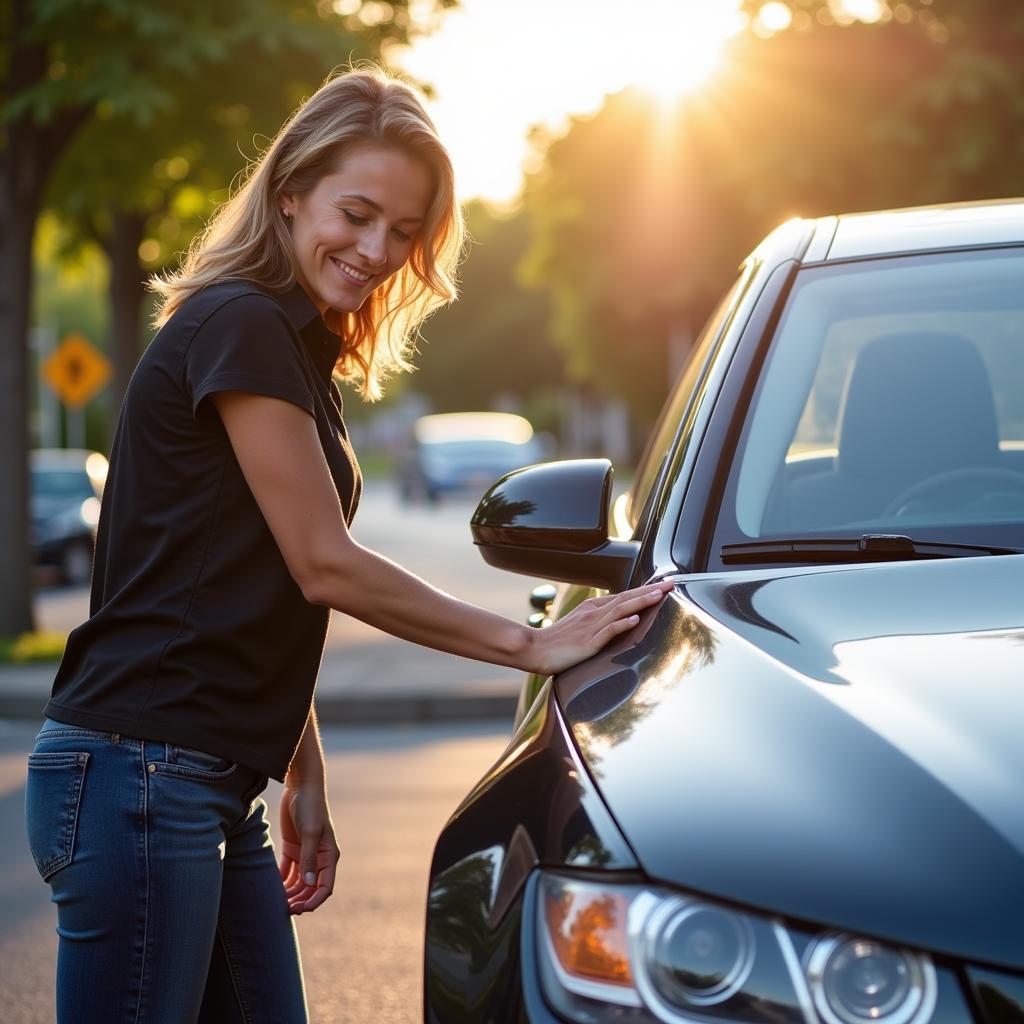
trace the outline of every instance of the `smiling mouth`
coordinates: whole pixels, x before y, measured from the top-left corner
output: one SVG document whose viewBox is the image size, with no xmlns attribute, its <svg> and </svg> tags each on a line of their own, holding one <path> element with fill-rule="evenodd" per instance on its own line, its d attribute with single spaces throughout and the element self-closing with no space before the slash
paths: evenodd
<svg viewBox="0 0 1024 1024">
<path fill-rule="evenodd" d="M 370 281 L 373 275 L 367 274 L 359 270 L 351 265 L 337 259 L 331 257 L 331 261 L 335 266 L 344 278 L 348 279 L 352 283 L 358 285 L 364 285 Z"/>
</svg>

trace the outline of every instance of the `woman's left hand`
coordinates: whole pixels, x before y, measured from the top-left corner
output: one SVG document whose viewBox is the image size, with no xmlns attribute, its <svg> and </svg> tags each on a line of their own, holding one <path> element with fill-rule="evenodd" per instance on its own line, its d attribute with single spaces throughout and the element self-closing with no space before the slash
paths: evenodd
<svg viewBox="0 0 1024 1024">
<path fill-rule="evenodd" d="M 286 782 L 280 805 L 280 822 L 283 850 L 279 866 L 291 914 L 299 914 L 316 909 L 332 894 L 335 882 L 337 865 L 340 856 L 323 784 L 311 782 L 292 785 Z"/>
</svg>

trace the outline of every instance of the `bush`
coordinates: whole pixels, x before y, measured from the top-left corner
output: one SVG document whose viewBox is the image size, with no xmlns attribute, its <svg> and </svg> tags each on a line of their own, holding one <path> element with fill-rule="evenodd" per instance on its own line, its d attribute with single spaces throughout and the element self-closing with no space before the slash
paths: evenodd
<svg viewBox="0 0 1024 1024">
<path fill-rule="evenodd" d="M 53 631 L 37 631 L 22 634 L 15 638 L 0 638 L 0 663 L 18 663 L 59 660 L 63 655 L 67 640 L 67 634 Z"/>
</svg>

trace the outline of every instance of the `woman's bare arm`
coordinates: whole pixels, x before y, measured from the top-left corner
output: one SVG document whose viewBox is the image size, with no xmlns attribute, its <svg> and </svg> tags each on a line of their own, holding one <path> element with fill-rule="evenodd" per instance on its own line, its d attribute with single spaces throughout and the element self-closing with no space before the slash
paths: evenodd
<svg viewBox="0 0 1024 1024">
<path fill-rule="evenodd" d="M 659 600 L 670 587 L 664 584 L 585 602 L 578 610 L 541 632 L 452 597 L 376 552 L 359 544 L 349 533 L 312 418 L 297 406 L 283 400 L 228 390 L 212 395 L 243 473 L 291 573 L 308 601 L 340 610 L 401 638 L 461 656 L 547 674 L 558 671 L 600 650 L 611 639 L 635 625 L 635 615 Z"/>
</svg>

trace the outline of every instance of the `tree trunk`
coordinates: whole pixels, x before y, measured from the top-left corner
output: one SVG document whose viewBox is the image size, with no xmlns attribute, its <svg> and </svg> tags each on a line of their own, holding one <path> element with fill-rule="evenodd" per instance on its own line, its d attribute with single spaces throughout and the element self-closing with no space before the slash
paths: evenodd
<svg viewBox="0 0 1024 1024">
<path fill-rule="evenodd" d="M 0 491 L 0 636 L 14 636 L 34 628 L 32 600 L 28 510 L 29 501 L 27 455 L 29 443 L 27 398 L 28 392 L 27 338 L 31 289 L 31 245 L 39 198 L 31 195 L 16 164 L 23 162 L 20 150 L 16 162 L 11 147 L 0 156 L 0 224 L 5 225 L 0 234 L 0 395 L 4 396 L 0 404 L 0 480 L 4 481 Z"/>
<path fill-rule="evenodd" d="M 4 148 L 0 152 L 0 394 L 0 611 L 0 636 L 13 636 L 34 628 L 28 512 L 29 497 L 28 476 L 28 328 L 32 289 L 32 240 L 46 182 L 56 161 L 89 114 L 89 108 L 65 108 L 45 123 L 36 123 L 28 113 L 8 121 Z M 15 0 L 8 9 L 10 40 L 5 80 L 0 84 L 0 97 L 6 100 L 44 78 L 48 71 L 45 47 L 26 41 L 31 20 L 29 0 Z"/>
<path fill-rule="evenodd" d="M 111 355 L 114 367 L 111 395 L 112 422 L 116 419 L 130 379 L 140 355 L 141 312 L 145 295 L 146 274 L 139 265 L 138 249 L 143 239 L 145 218 L 142 214 L 119 211 L 112 211 L 113 230 L 106 246 L 111 266 L 110 290 L 112 335 L 111 340 Z"/>
</svg>

